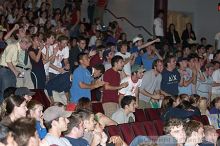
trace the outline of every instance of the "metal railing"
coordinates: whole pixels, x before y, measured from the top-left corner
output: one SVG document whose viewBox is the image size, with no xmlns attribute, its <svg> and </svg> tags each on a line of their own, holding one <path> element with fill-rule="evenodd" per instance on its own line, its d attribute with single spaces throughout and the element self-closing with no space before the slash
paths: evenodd
<svg viewBox="0 0 220 146">
<path fill-rule="evenodd" d="M 139 25 L 141 26 L 133 24 L 132 22 L 125 17 L 118 17 L 110 10 L 106 8 L 105 11 L 108 12 L 116 19 L 124 20 L 128 23 L 133 27 L 139 29 L 143 29 L 148 35 L 153 36 L 153 34 L 144 27 L 145 26 Z"/>
</svg>

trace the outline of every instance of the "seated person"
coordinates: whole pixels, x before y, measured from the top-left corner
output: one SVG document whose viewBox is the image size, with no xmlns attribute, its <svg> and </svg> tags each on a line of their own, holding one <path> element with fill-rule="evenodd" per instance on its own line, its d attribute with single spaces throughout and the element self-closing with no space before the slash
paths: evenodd
<svg viewBox="0 0 220 146">
<path fill-rule="evenodd" d="M 184 124 L 182 120 L 178 119 L 174 119 L 176 118 L 168 120 L 164 126 L 164 130 L 166 134 L 167 135 L 158 138 L 157 143 L 157 144 L 161 146 L 161 144 L 164 144 L 164 141 L 161 141 L 165 139 L 163 138 L 171 138 L 172 140 L 172 137 L 176 140 L 170 141 L 167 142 L 174 142 L 178 144 L 179 145 L 183 145 L 185 142 L 186 138 L 186 134 L 184 128 Z M 167 145 L 170 144 L 170 145 L 173 143 L 167 143 Z"/>
<path fill-rule="evenodd" d="M 208 101 L 206 97 L 200 97 L 198 107 L 201 113 L 201 115 L 209 115 L 208 106 Z"/>
<path fill-rule="evenodd" d="M 187 137 L 186 139 L 185 146 L 197 146 L 200 142 L 201 144 L 204 137 L 204 133 L 203 124 L 197 121 L 193 120 L 192 120 L 188 122 L 187 122 L 185 126 L 186 137 Z"/>
<path fill-rule="evenodd" d="M 95 114 L 95 118 L 103 127 L 113 125 L 117 125 L 117 123 L 102 113 L 99 112 Z M 83 97 L 78 100 L 78 104 L 76 106 L 76 110 L 83 109 L 85 109 L 92 110 L 91 103 L 90 99 L 86 97 Z"/>
<path fill-rule="evenodd" d="M 0 135 L 0 145 L 3 146 L 16 146 L 17 144 L 14 139 L 13 133 L 14 134 L 8 127 L 3 125 L 4 124 L 0 124 L 0 132 L 1 130 Z"/>
<path fill-rule="evenodd" d="M 209 112 L 211 113 L 209 114 L 220 114 L 220 97 L 216 97 L 212 102 L 213 107 L 211 108 Z"/>
<path fill-rule="evenodd" d="M 186 104 L 182 103 L 182 102 L 179 96 L 175 97 L 171 96 L 166 96 L 163 101 L 161 106 L 162 110 L 161 118 L 163 121 L 167 121 L 171 118 L 185 119 L 190 118 L 195 115 L 196 115 L 196 112 L 192 109 L 188 108 Z"/>
<path fill-rule="evenodd" d="M 119 109 L 114 113 L 113 112 L 112 119 L 115 121 L 119 124 L 133 122 L 135 122 L 135 117 L 133 113 L 135 112 L 136 104 L 136 97 L 132 96 L 124 96 L 121 101 L 121 108 Z"/>
<path fill-rule="evenodd" d="M 206 125 L 205 127 L 204 125 L 204 131 L 205 137 L 203 141 L 200 145 L 201 146 L 215 146 L 217 145 L 217 141 L 218 137 L 219 136 L 214 127 L 210 125 Z"/>
<path fill-rule="evenodd" d="M 16 142 L 18 146 L 39 146 L 40 144 L 40 140 L 37 134 L 37 129 L 36 131 L 35 124 L 36 122 L 34 118 L 26 118 L 22 117 L 24 118 L 17 119 L 10 127 L 14 135 L 15 139 Z"/>
<path fill-rule="evenodd" d="M 66 133 L 65 138 L 73 145 L 83 146 L 87 146 L 89 145 L 88 141 L 82 138 L 83 136 L 84 131 L 84 127 L 83 122 L 78 114 L 72 114 L 69 118 L 70 123 L 67 126 L 67 131 L 64 133 Z"/>
</svg>

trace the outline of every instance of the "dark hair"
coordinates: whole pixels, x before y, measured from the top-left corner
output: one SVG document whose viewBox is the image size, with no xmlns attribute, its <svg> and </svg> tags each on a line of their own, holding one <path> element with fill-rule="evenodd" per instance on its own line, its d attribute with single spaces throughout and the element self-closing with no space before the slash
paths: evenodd
<svg viewBox="0 0 220 146">
<path fill-rule="evenodd" d="M 33 110 L 37 104 L 38 105 L 39 105 L 43 107 L 43 106 L 39 101 L 35 100 L 31 99 L 33 100 L 30 100 L 27 104 L 28 112 L 27 110 L 27 115 L 30 115 L 30 110 Z"/>
<path fill-rule="evenodd" d="M 77 41 L 77 42 L 84 41 L 86 42 L 86 39 L 83 37 L 79 37 Z"/>
<path fill-rule="evenodd" d="M 205 37 L 201 37 L 200 41 L 202 42 L 203 41 L 207 39 Z"/>
<path fill-rule="evenodd" d="M 175 26 L 172 22 L 169 26 L 169 32 L 171 32 L 171 26 L 173 26 L 174 27 L 174 31 L 175 31 Z"/>
<path fill-rule="evenodd" d="M 192 94 L 190 97 L 190 102 L 191 104 L 195 104 L 198 103 L 198 102 L 200 98 L 201 97 L 197 94 Z"/>
<path fill-rule="evenodd" d="M 121 101 L 121 107 L 124 108 L 125 108 L 125 106 L 130 104 L 132 101 L 136 101 L 136 97 L 128 95 L 129 96 L 124 96 Z"/>
<path fill-rule="evenodd" d="M 15 135 L 15 140 L 19 145 L 20 146 L 27 146 L 31 137 L 35 137 L 36 130 L 35 123 L 36 125 L 36 120 L 33 118 L 20 118 L 14 122 L 11 126 L 11 128 Z"/>
<path fill-rule="evenodd" d="M 79 64 L 81 59 L 82 60 L 84 56 L 89 55 L 86 53 L 80 53 L 77 57 L 78 62 Z"/>
<path fill-rule="evenodd" d="M 163 129 L 166 134 L 170 134 L 172 128 L 182 126 L 180 125 L 184 126 L 184 125 L 183 121 L 179 119 L 174 118 L 169 120 L 165 123 L 165 124 Z"/>
<path fill-rule="evenodd" d="M 7 138 L 9 134 L 10 131 L 9 128 L 2 124 L 0 124 L 0 142 L 4 144 L 7 144 Z"/>
<path fill-rule="evenodd" d="M 172 59 L 176 57 L 173 55 L 169 55 L 165 57 L 164 62 L 164 66 L 167 67 L 167 64 L 171 62 L 171 58 Z"/>
<path fill-rule="evenodd" d="M 211 104 L 211 108 L 215 107 L 216 106 L 216 102 L 217 104 L 220 100 L 220 97 L 216 97 L 216 98 L 212 100 Z"/>
<path fill-rule="evenodd" d="M 80 118 L 84 121 L 85 120 L 89 120 L 91 116 L 91 115 L 95 114 L 93 112 L 87 109 L 80 109 L 75 112 L 80 115 Z"/>
<path fill-rule="evenodd" d="M 100 71 L 102 75 L 103 74 L 105 73 L 105 68 L 103 64 L 96 64 L 94 67 L 95 69 Z"/>
<path fill-rule="evenodd" d="M 13 111 L 15 106 L 19 107 L 25 100 L 25 99 L 17 95 L 12 95 L 10 96 L 3 101 L 2 106 L 6 107 L 5 108 L 5 115 L 10 115 Z"/>
<path fill-rule="evenodd" d="M 153 61 L 152 65 L 152 69 L 154 69 L 157 65 L 157 64 L 161 62 L 162 64 L 163 62 L 163 61 L 159 59 L 157 59 Z"/>
<path fill-rule="evenodd" d="M 4 100 L 5 99 L 10 96 L 15 94 L 15 90 L 18 88 L 15 87 L 9 87 L 5 89 L 3 95 Z"/>
<path fill-rule="evenodd" d="M 91 100 L 87 97 L 81 97 L 78 101 L 77 105 L 76 106 L 76 111 L 82 109 L 86 109 L 90 108 L 89 110 L 91 110 L 91 104 Z"/>
<path fill-rule="evenodd" d="M 68 37 L 64 35 L 60 35 L 57 40 L 59 41 L 57 42 L 60 42 L 64 40 L 67 40 L 68 42 L 69 38 Z"/>
<path fill-rule="evenodd" d="M 185 124 L 185 130 L 187 138 L 191 137 L 193 131 L 194 132 L 198 132 L 199 128 L 203 126 L 203 124 L 201 122 L 193 120 L 191 120 Z"/>
<path fill-rule="evenodd" d="M 111 60 L 111 64 L 113 68 L 115 65 L 116 62 L 117 64 L 120 60 L 124 60 L 123 59 L 121 56 L 118 55 L 114 56 Z"/>
<path fill-rule="evenodd" d="M 52 36 L 56 37 L 54 36 L 56 36 L 55 33 L 51 32 L 46 32 L 48 33 L 44 33 L 43 37 L 44 35 L 43 40 L 45 43 L 49 37 L 50 38 Z"/>
<path fill-rule="evenodd" d="M 75 127 L 79 127 L 79 125 L 82 121 L 82 119 L 81 119 L 79 114 L 74 113 L 68 118 L 69 122 L 67 127 L 67 131 L 64 132 L 64 134 L 68 134 L 71 133 L 72 129 Z"/>
</svg>

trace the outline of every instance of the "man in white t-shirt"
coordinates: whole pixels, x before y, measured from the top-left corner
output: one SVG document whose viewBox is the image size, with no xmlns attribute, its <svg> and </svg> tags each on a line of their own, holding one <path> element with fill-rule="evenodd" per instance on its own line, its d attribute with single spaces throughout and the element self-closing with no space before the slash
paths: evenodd
<svg viewBox="0 0 220 146">
<path fill-rule="evenodd" d="M 220 50 L 220 32 L 218 32 L 215 36 L 215 48 L 216 50 Z"/>
<path fill-rule="evenodd" d="M 140 66 L 138 65 L 133 65 L 132 68 L 131 72 L 131 76 L 128 76 L 123 79 L 122 78 L 121 84 L 127 82 L 128 84 L 128 86 L 119 90 L 119 102 L 123 97 L 124 96 L 128 95 L 135 96 L 137 98 L 138 98 L 139 88 L 141 84 L 143 75 L 145 70 Z M 137 99 L 136 101 L 138 101 Z"/>
<path fill-rule="evenodd" d="M 129 54 L 131 53 L 127 52 L 127 43 L 128 42 L 125 41 L 121 42 L 120 51 L 121 52 L 118 52 L 114 55 L 118 55 L 121 56 L 124 60 L 124 64 L 123 71 L 124 75 L 120 74 L 122 75 L 122 78 L 126 76 L 130 76 L 131 74 L 131 65 L 133 65 L 135 60 L 135 55 L 133 54 Z"/>
<path fill-rule="evenodd" d="M 49 68 L 49 80 L 47 84 L 46 83 L 46 88 L 45 88 L 47 91 L 51 101 L 52 102 L 54 101 L 52 97 L 53 97 L 53 95 L 52 91 L 61 92 L 65 92 L 66 98 L 67 98 L 67 102 L 69 101 L 69 97 L 68 92 L 70 88 L 70 76 L 68 70 L 69 72 L 70 66 L 68 61 L 69 55 L 69 48 L 67 45 L 68 41 L 68 37 L 62 35 L 58 37 L 58 42 L 53 50 L 54 49 L 58 49 L 54 58 L 50 63 Z"/>
</svg>

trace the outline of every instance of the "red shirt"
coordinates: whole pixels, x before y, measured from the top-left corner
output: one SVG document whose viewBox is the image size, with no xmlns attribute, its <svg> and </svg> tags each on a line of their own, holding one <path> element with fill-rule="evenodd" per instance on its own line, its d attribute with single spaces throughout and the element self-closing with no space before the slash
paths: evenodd
<svg viewBox="0 0 220 146">
<path fill-rule="evenodd" d="M 99 56 L 98 52 L 97 54 L 93 56 L 90 60 L 90 66 L 93 67 L 97 64 L 102 64 L 103 63 L 103 59 L 99 57 Z"/>
<path fill-rule="evenodd" d="M 111 68 L 105 72 L 104 75 L 103 79 L 104 81 L 109 83 L 109 85 L 114 86 L 119 86 L 120 84 L 120 74 L 116 71 L 115 71 Z M 103 93 L 103 97 L 102 101 L 103 103 L 108 102 L 113 102 L 118 103 L 119 101 L 118 90 L 105 90 L 104 88 Z"/>
</svg>

